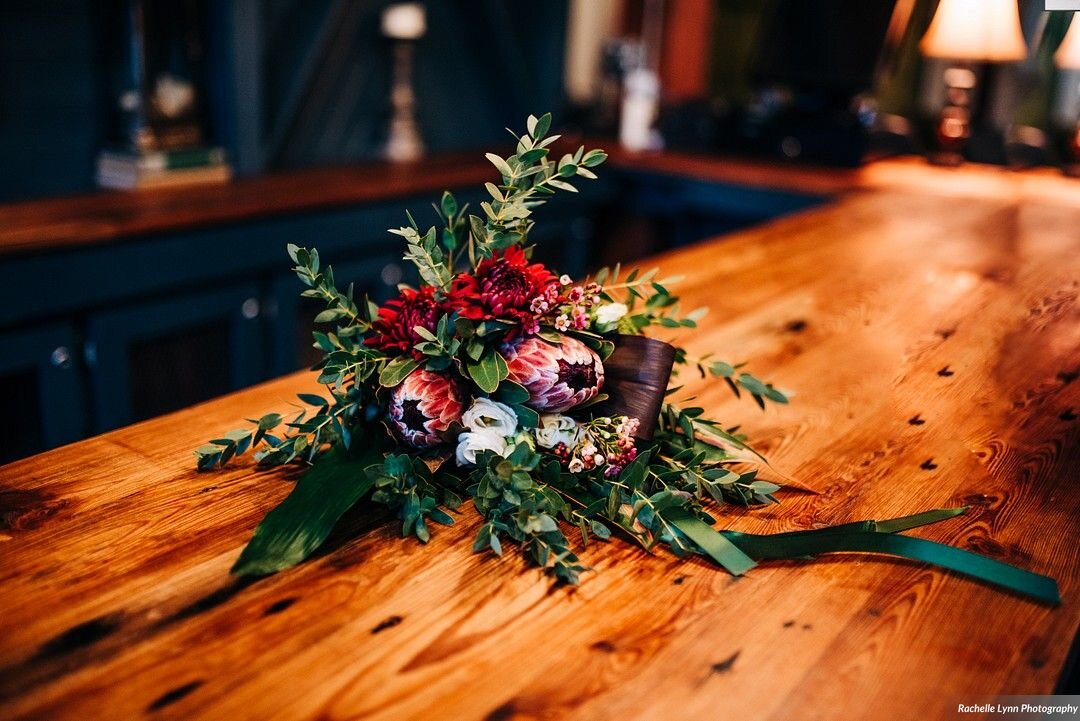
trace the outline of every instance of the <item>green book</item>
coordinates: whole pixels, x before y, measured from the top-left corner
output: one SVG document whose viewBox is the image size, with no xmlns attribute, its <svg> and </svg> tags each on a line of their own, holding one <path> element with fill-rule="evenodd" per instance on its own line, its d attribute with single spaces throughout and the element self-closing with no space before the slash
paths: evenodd
<svg viewBox="0 0 1080 721">
<path fill-rule="evenodd" d="M 211 166 L 225 164 L 225 151 L 219 147 L 197 147 L 191 148 L 143 153 L 121 150 L 105 150 L 100 153 L 99 164 L 110 166 L 131 166 L 141 171 L 160 171 Z"/>
</svg>

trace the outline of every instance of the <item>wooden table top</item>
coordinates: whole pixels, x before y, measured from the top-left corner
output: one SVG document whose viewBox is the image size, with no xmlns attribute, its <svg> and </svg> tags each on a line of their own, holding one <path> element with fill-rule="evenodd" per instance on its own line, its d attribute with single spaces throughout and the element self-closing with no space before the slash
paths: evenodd
<svg viewBox="0 0 1080 721">
<path fill-rule="evenodd" d="M 765 563 L 737 581 L 702 560 L 649 554 L 622 542 L 587 547 L 581 556 L 596 568 L 575 588 L 556 588 L 513 554 L 500 561 L 470 552 L 478 518 L 468 510 L 426 546 L 399 537 L 382 512 L 354 513 L 324 553 L 300 567 L 255 582 L 231 580 L 227 572 L 258 520 L 290 491 L 285 472 L 256 472 L 247 462 L 214 474 L 194 472 L 192 449 L 212 434 L 286 404 L 293 393 L 314 388 L 312 376 L 300 374 L 0 468 L 0 718 L 367 719 L 836 719 L 954 718 L 956 703 L 1004 693 L 1051 693 L 1080 624 L 1080 232 L 1080 203 L 1033 199 L 1005 192 L 976 197 L 936 190 L 929 183 L 851 190 L 829 205 L 660 258 L 667 273 L 687 276 L 679 287 L 689 306 L 712 306 L 700 329 L 680 339 L 694 352 L 713 350 L 796 393 L 790 406 L 759 411 L 716 385 L 690 381 L 686 391 L 726 423 L 740 423 L 780 470 L 821 490 L 818 495 L 784 491 L 780 506 L 721 514 L 722 525 L 752 532 L 773 532 L 971 503 L 968 515 L 912 533 L 974 550 L 1058 578 L 1064 604 L 1053 609 L 920 564 L 867 555 L 827 556 L 801 563 Z"/>
</svg>

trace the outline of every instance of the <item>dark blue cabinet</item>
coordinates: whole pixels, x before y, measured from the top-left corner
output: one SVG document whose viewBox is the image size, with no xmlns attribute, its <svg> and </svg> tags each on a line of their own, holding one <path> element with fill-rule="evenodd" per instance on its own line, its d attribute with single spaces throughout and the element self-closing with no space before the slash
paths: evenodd
<svg viewBox="0 0 1080 721">
<path fill-rule="evenodd" d="M 256 284 L 242 284 L 211 292 L 195 293 L 94 314 L 87 324 L 86 357 L 90 373 L 93 408 L 93 430 L 99 432 L 175 410 L 265 379 L 260 325 L 261 305 Z"/>
<path fill-rule="evenodd" d="M 0 398 L 4 399 L 0 419 L 0 463 L 82 438 L 86 431 L 85 392 L 80 371 L 79 348 L 75 332 L 69 325 L 47 325 L 36 329 L 10 332 L 0 335 Z"/>
<path fill-rule="evenodd" d="M 629 214 L 647 218 L 664 232 L 665 247 L 678 247 L 820 205 L 829 199 L 819 194 L 754 187 L 672 176 L 633 174 L 621 202 Z"/>
</svg>

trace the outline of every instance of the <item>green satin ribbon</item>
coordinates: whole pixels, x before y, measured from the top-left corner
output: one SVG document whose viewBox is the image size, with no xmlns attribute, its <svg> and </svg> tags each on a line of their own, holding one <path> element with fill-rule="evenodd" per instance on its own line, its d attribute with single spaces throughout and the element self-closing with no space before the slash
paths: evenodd
<svg viewBox="0 0 1080 721">
<path fill-rule="evenodd" d="M 734 575 L 742 575 L 760 560 L 782 560 L 812 557 L 821 553 L 842 552 L 862 552 L 883 553 L 932 564 L 998 586 L 1052 605 L 1060 604 L 1058 586 L 1054 579 L 960 549 L 920 538 L 896 535 L 902 531 L 954 517 L 965 512 L 968 508 L 937 509 L 914 515 L 882 521 L 863 521 L 819 529 L 766 535 L 717 530 L 682 508 L 664 513 L 664 518 L 699 546 L 704 553 Z"/>
</svg>

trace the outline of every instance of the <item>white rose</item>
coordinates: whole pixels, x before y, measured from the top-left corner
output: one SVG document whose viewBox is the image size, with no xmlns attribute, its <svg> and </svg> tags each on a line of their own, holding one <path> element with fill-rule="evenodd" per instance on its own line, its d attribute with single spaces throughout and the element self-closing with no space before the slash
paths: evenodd
<svg viewBox="0 0 1080 721">
<path fill-rule="evenodd" d="M 457 465 L 461 466 L 469 464 L 475 464 L 477 453 L 487 450 L 493 451 L 501 456 L 506 456 L 510 448 L 505 437 L 496 431 L 489 430 L 463 432 L 458 437 L 458 444 L 456 450 L 456 457 Z"/>
<path fill-rule="evenodd" d="M 493 431 L 504 437 L 514 435 L 517 430 L 518 421 L 515 412 L 507 405 L 482 397 L 477 397 L 462 417 L 462 424 L 470 431 L 476 432 Z"/>
<path fill-rule="evenodd" d="M 578 439 L 579 431 L 575 420 L 567 416 L 559 414 L 545 414 L 540 416 L 540 425 L 535 430 L 536 439 L 539 446 L 549 449 L 556 447 L 559 443 L 564 443 L 569 448 L 573 448 Z"/>
<path fill-rule="evenodd" d="M 628 311 L 627 305 L 620 303 L 610 303 L 598 307 L 596 311 L 596 320 L 598 324 L 603 325 L 613 324 L 626 315 Z"/>
</svg>

